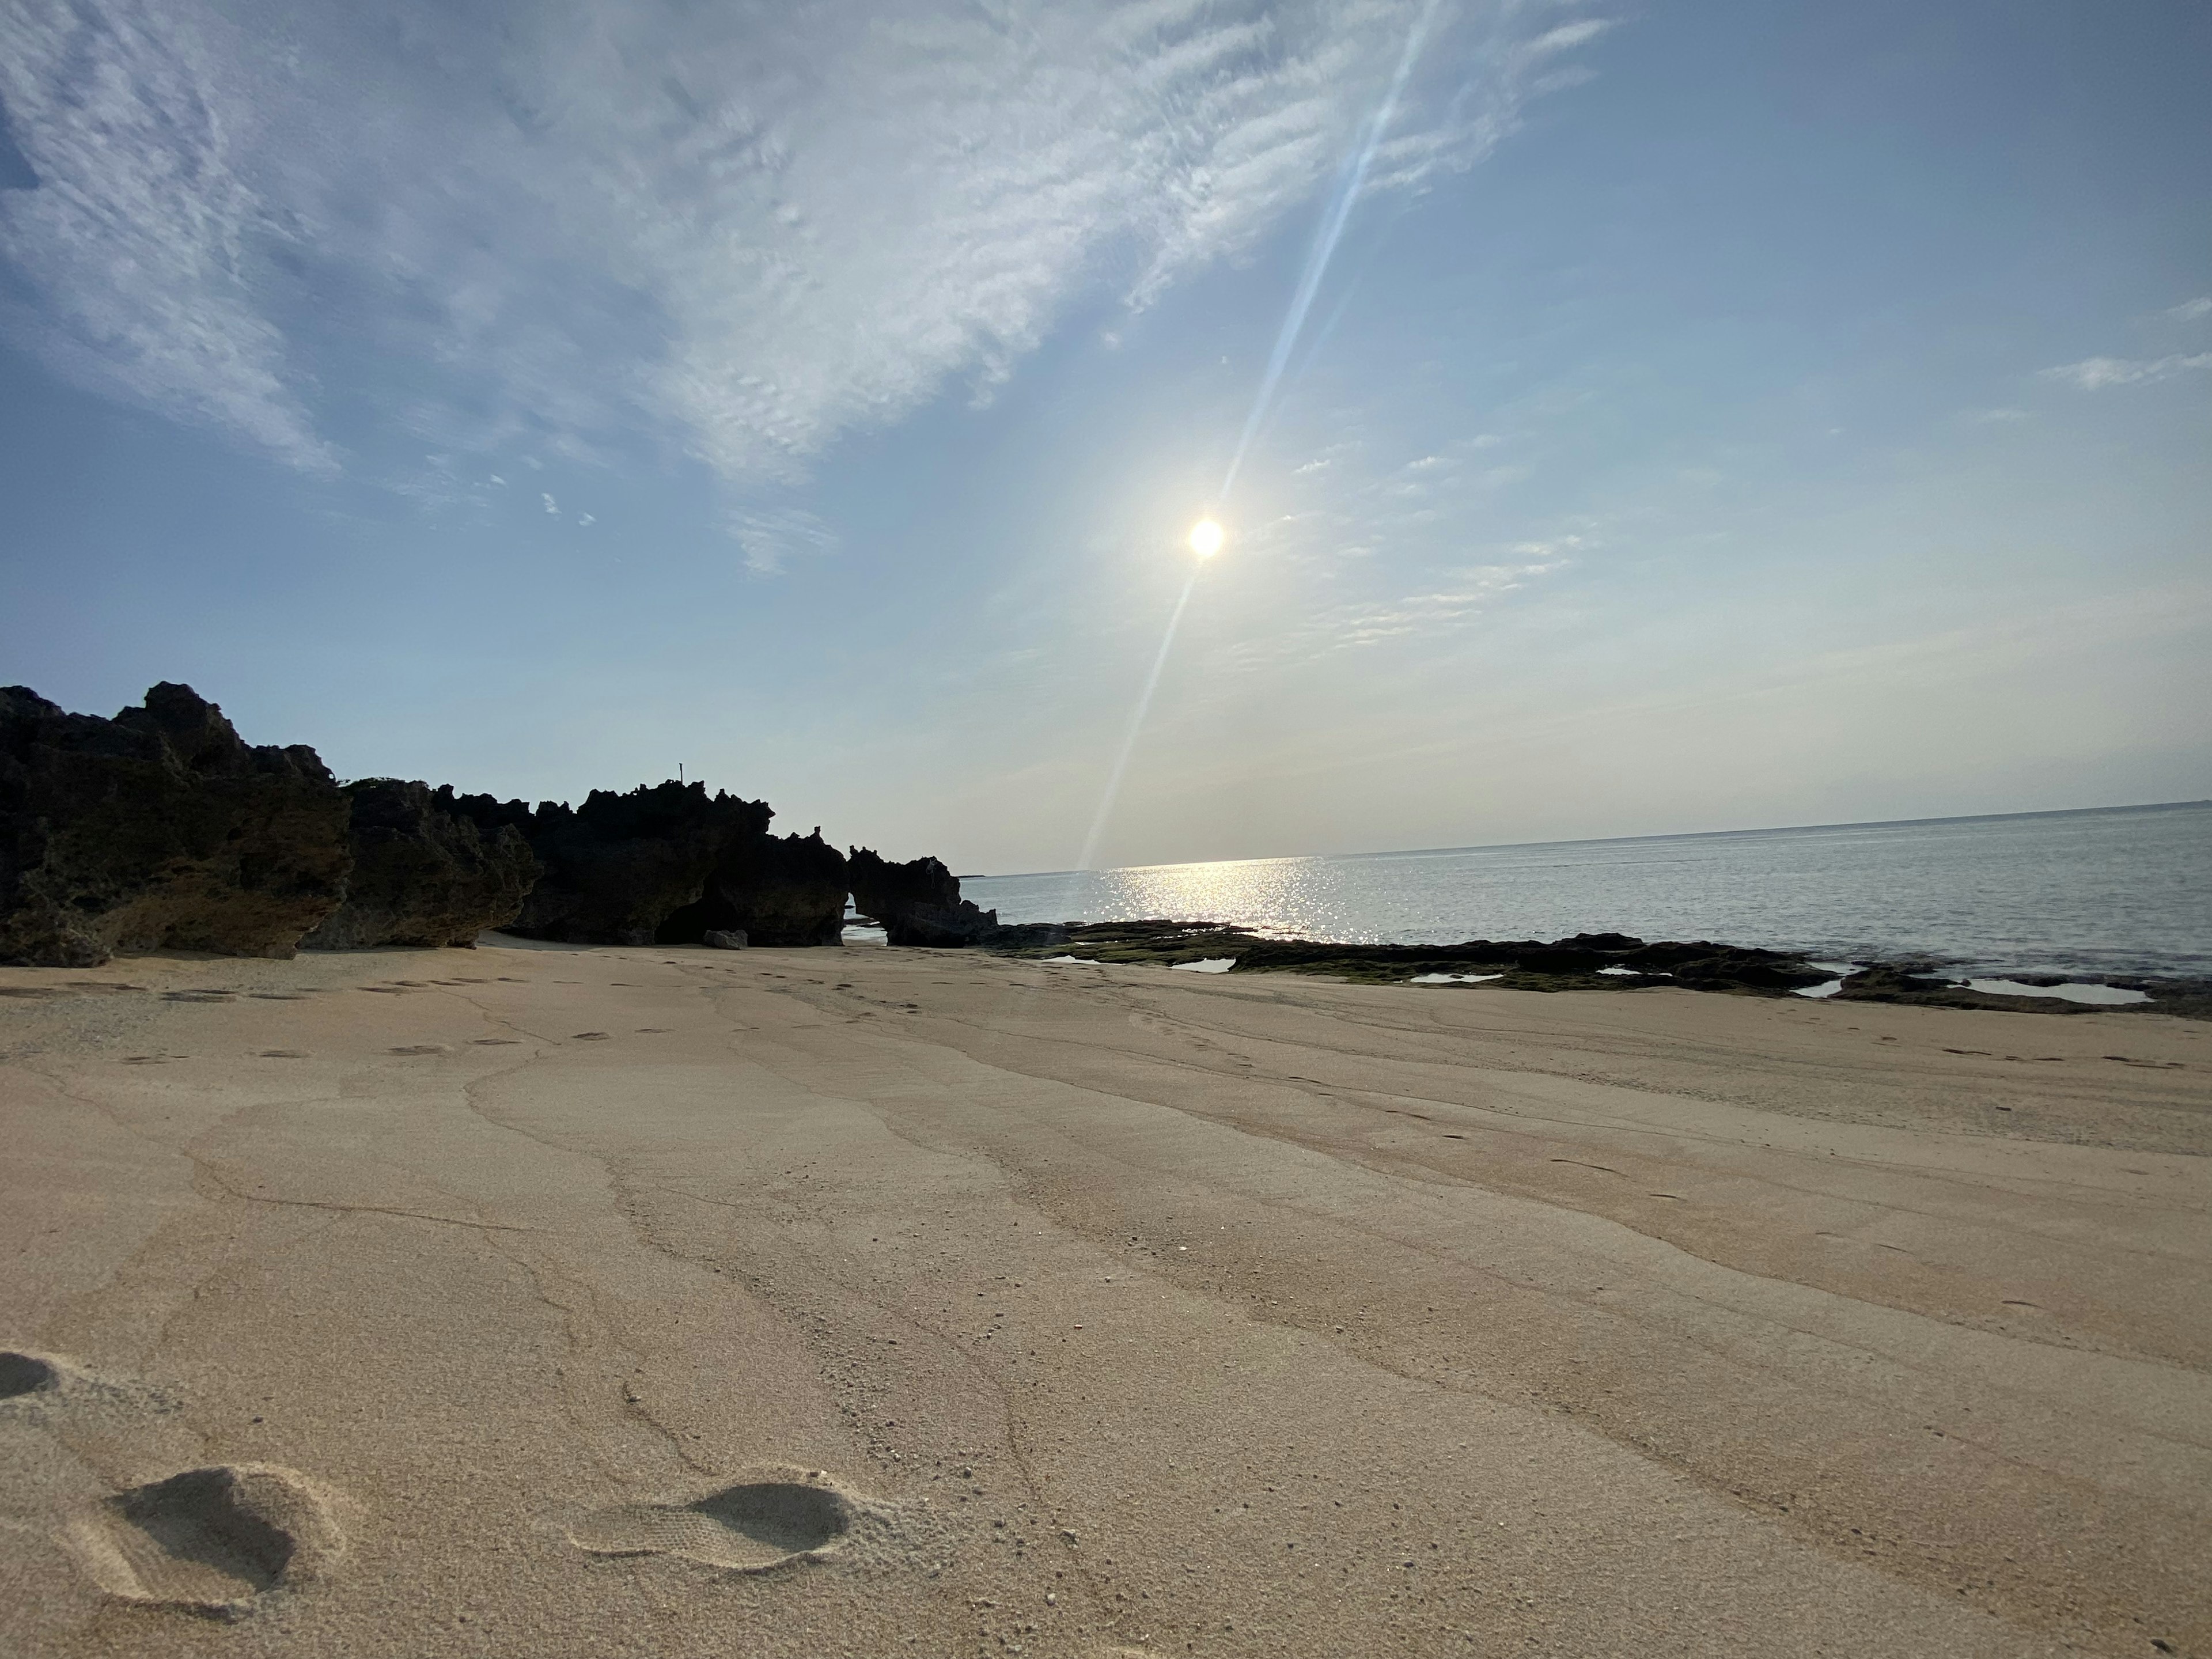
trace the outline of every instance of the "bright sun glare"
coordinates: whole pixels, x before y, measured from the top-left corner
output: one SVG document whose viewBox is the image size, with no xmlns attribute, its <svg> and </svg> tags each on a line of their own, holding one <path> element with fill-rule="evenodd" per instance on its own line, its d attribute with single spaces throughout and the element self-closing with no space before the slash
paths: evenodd
<svg viewBox="0 0 2212 1659">
<path fill-rule="evenodd" d="M 1197 522 L 1189 532 L 1188 546 L 1201 559 L 1211 558 L 1219 550 L 1225 538 L 1221 526 L 1211 518 L 1205 518 Z"/>
</svg>

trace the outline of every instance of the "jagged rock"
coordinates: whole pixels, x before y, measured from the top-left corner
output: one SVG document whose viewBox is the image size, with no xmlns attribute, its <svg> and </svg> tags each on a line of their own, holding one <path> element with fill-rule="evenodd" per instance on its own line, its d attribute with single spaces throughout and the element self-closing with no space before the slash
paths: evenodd
<svg viewBox="0 0 2212 1659">
<path fill-rule="evenodd" d="M 743 930 L 708 929 L 702 933 L 702 943 L 710 948 L 730 950 L 748 949 L 750 943 L 748 936 Z"/>
<path fill-rule="evenodd" d="M 996 936 L 999 931 L 996 911 L 987 912 L 961 897 L 958 880 L 937 858 L 927 857 L 893 865 L 869 849 L 855 848 L 850 854 L 849 868 L 854 905 L 884 927 L 888 943 L 896 946 L 965 946 Z"/>
<path fill-rule="evenodd" d="M 806 837 L 756 835 L 732 844 L 713 870 L 699 902 L 668 917 L 657 937 L 660 944 L 700 942 L 708 930 L 743 932 L 752 946 L 783 947 L 840 945 L 849 880 L 844 855 L 822 840 L 818 830 Z"/>
<path fill-rule="evenodd" d="M 541 870 L 519 829 L 508 823 L 484 830 L 461 811 L 450 786 L 433 791 L 424 783 L 377 778 L 347 785 L 354 864 L 343 903 L 301 943 L 307 950 L 342 950 L 393 946 L 472 946 L 478 932 L 509 924 L 518 916 Z"/>
<path fill-rule="evenodd" d="M 499 802 L 488 796 L 459 796 L 454 808 L 484 831 L 513 825 L 525 838 L 544 872 L 506 931 L 523 936 L 568 942 L 635 945 L 653 944 L 673 916 L 699 904 L 711 873 L 740 845 L 763 839 L 772 814 L 767 805 L 719 793 L 709 798 L 702 784 L 670 782 L 621 793 L 593 790 L 580 808 L 544 802 L 533 811 L 520 801 Z M 708 924 L 702 921 L 688 935 L 695 941 Z"/>
<path fill-rule="evenodd" d="M 67 966 L 96 966 L 117 950 L 194 949 L 240 956 L 284 957 L 339 903 L 351 863 L 346 799 L 311 747 L 248 747 L 219 710 L 185 685 L 161 683 L 112 720 L 68 714 L 24 687 L 0 690 L 0 960 Z"/>
</svg>

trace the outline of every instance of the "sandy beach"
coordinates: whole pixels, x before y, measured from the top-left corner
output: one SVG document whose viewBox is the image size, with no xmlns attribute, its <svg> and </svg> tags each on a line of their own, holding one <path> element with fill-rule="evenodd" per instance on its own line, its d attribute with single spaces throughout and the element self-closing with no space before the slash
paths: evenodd
<svg viewBox="0 0 2212 1659">
<path fill-rule="evenodd" d="M 0 969 L 0 1652 L 34 1655 L 2118 1655 L 2212 1652 L 2212 1025 L 2136 1013 L 2008 1014 L 1656 992 L 1559 994 L 1039 964 L 949 951 L 529 948 L 516 945 L 260 961 L 136 957 L 90 970 Z"/>
</svg>

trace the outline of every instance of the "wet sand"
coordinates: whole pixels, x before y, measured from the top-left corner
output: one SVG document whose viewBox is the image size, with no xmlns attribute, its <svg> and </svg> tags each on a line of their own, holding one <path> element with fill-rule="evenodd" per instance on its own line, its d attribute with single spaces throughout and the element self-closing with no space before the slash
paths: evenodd
<svg viewBox="0 0 2212 1659">
<path fill-rule="evenodd" d="M 1650 992 L 1542 994 L 1033 964 L 945 951 L 484 949 L 243 961 L 138 957 L 88 972 L 0 971 L 0 1653 L 33 1655 L 2014 1655 L 2212 1651 L 2212 1025 L 2129 1012 L 2052 1017 Z"/>
</svg>

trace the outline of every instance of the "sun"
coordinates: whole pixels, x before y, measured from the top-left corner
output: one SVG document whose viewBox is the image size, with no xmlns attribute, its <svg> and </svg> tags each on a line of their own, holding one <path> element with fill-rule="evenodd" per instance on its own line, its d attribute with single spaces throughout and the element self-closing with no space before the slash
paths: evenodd
<svg viewBox="0 0 2212 1659">
<path fill-rule="evenodd" d="M 1192 528 L 1188 539 L 1190 549 L 1200 559 L 1210 559 L 1220 550 L 1224 539 L 1224 532 L 1222 526 L 1211 517 L 1200 519 Z"/>
</svg>

